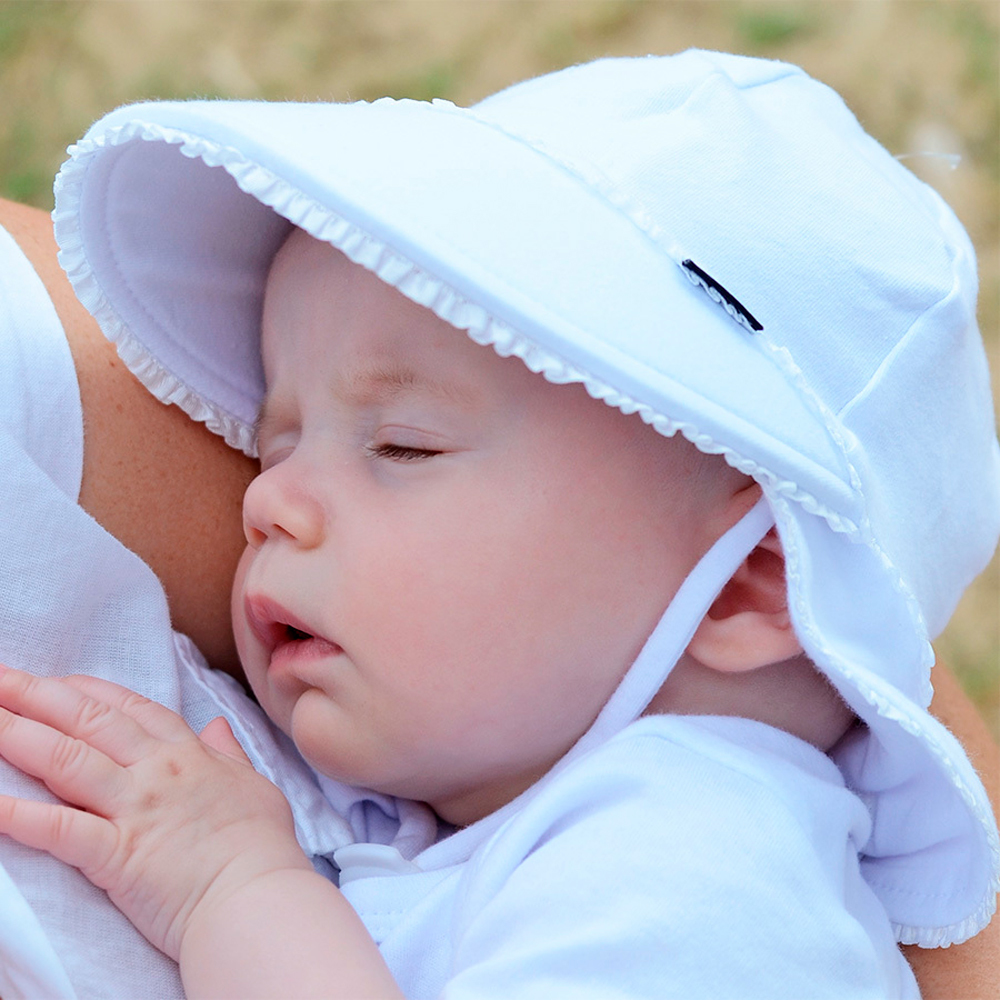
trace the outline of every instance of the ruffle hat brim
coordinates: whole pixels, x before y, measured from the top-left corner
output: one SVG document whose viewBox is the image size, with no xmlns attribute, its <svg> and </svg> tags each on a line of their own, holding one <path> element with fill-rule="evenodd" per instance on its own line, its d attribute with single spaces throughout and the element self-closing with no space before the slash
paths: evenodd
<svg viewBox="0 0 1000 1000">
<path fill-rule="evenodd" d="M 614 384 L 613 405 L 640 410 L 644 418 L 670 413 L 670 434 L 678 430 L 704 450 L 724 453 L 730 463 L 834 521 L 857 515 L 847 467 L 823 423 L 790 385 L 764 340 L 745 331 L 719 306 L 705 309 L 705 292 L 688 281 L 667 235 L 587 180 L 570 175 L 564 166 L 449 103 L 385 100 L 369 105 L 309 105 L 226 102 L 154 103 L 112 111 L 73 149 L 74 161 L 89 174 L 81 185 L 63 174 L 58 188 L 63 266 L 73 278 L 83 258 L 95 284 L 78 284 L 78 294 L 127 354 L 127 329 L 156 328 L 152 358 L 180 384 L 160 392 L 202 420 L 198 398 L 214 400 L 226 413 L 213 421 L 231 443 L 247 451 L 263 382 L 240 334 L 259 316 L 259 300 L 247 296 L 247 275 L 258 284 L 284 231 L 263 206 L 337 248 L 418 302 L 503 354 L 517 354 L 534 370 L 545 363 L 549 379 L 585 382 L 594 395 Z M 615 268 L 552 266 L 563 247 L 600 242 Z M 614 290 L 627 280 L 644 289 L 624 311 Z M 164 257 L 165 244 L 190 248 L 184 258 Z M 216 177 L 204 177 L 198 161 L 220 168 Z M 260 204 L 241 198 L 223 171 Z M 77 214 L 83 225 L 75 236 L 67 230 Z M 533 359 L 533 345 L 545 343 L 544 355 Z"/>
<path fill-rule="evenodd" d="M 385 101 L 369 105 L 276 105 L 236 102 L 153 103 L 119 109 L 98 122 L 72 151 L 57 181 L 55 221 L 62 262 L 79 295 L 130 368 L 159 399 L 177 404 L 246 453 L 254 453 L 252 426 L 264 391 L 259 358 L 259 318 L 263 286 L 271 259 L 293 224 L 336 247 L 407 296 L 502 355 L 514 355 L 553 382 L 583 382 L 592 396 L 640 417 L 664 434 L 681 433 L 703 451 L 719 455 L 763 484 L 789 556 L 793 618 L 808 651 L 870 727 L 871 737 L 845 750 L 842 765 L 873 809 L 876 833 L 869 868 L 901 940 L 931 946 L 961 941 L 985 925 L 995 906 L 1000 850 L 983 787 L 957 742 L 926 712 L 927 685 L 906 693 L 883 680 L 879 657 L 926 665 L 929 646 L 897 592 L 871 604 L 871 614 L 895 617 L 908 639 L 899 650 L 875 649 L 870 667 L 857 653 L 857 636 L 815 618 L 817 582 L 855 560 L 857 581 L 869 580 L 875 551 L 858 538 L 862 515 L 842 451 L 765 340 L 748 332 L 684 276 L 678 248 L 635 208 L 615 201 L 614 192 L 450 104 Z M 564 248 L 599 240 L 604 252 L 572 268 L 550 266 Z M 915 809 L 926 809 L 933 820 L 908 835 Z M 627 299 L 617 292 L 625 279 L 644 291 Z"/>
</svg>

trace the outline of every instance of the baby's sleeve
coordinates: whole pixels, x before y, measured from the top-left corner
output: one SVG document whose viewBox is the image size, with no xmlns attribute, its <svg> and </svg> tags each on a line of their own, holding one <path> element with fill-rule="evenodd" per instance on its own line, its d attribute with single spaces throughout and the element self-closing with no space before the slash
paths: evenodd
<svg viewBox="0 0 1000 1000">
<path fill-rule="evenodd" d="M 494 858 L 485 857 L 465 885 L 456 930 L 455 971 L 443 994 L 449 1000 L 482 1000 L 487 997 L 698 998 L 753 1000 L 917 996 L 916 985 L 891 937 L 887 922 L 861 880 L 845 816 L 826 815 L 821 836 L 813 836 L 817 817 L 781 788 L 683 747 L 647 739 L 627 741 L 564 785 L 541 837 L 530 810 L 496 840 Z"/>
</svg>

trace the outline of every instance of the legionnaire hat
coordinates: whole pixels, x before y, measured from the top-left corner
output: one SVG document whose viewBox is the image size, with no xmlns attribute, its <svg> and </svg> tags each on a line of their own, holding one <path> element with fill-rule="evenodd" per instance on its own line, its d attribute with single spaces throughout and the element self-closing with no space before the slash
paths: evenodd
<svg viewBox="0 0 1000 1000">
<path fill-rule="evenodd" d="M 263 385 L 258 349 L 262 292 L 271 259 L 293 225 L 330 244 L 445 320 L 556 382 L 581 381 L 593 396 L 724 459 L 760 482 L 784 544 L 791 617 L 804 649 L 864 721 L 835 751 L 846 781 L 868 804 L 874 825 L 861 862 L 903 942 L 946 946 L 983 928 L 995 906 L 1000 848 L 985 791 L 958 742 L 929 714 L 931 638 L 945 625 L 962 591 L 992 556 L 1000 529 L 1000 468 L 987 366 L 975 319 L 977 280 L 973 248 L 948 206 L 865 133 L 837 94 L 788 64 L 691 50 L 676 56 L 602 60 L 516 85 L 466 110 L 442 100 L 307 104 L 213 101 L 146 103 L 119 108 L 96 123 L 74 148 L 57 181 L 55 220 L 62 261 L 80 297 L 145 385 L 250 454 Z"/>
</svg>

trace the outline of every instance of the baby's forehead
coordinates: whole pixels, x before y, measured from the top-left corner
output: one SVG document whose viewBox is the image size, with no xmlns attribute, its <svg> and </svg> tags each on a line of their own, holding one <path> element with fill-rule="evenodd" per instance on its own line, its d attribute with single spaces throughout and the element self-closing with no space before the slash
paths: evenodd
<svg viewBox="0 0 1000 1000">
<path fill-rule="evenodd" d="M 317 359 L 329 367 L 339 393 L 379 399 L 421 390 L 468 401 L 477 385 L 487 388 L 492 381 L 510 382 L 509 369 L 522 366 L 520 361 L 500 358 L 496 352 L 473 342 L 468 334 L 442 319 L 430 309 L 410 299 L 364 267 L 348 259 L 340 250 L 295 229 L 277 254 L 270 269 L 262 321 L 262 351 L 268 384 L 298 354 L 301 360 Z"/>
<path fill-rule="evenodd" d="M 269 389 L 257 423 L 259 428 L 273 407 L 271 389 L 276 385 L 280 393 L 317 373 L 316 362 L 325 367 L 331 404 L 365 408 L 416 399 L 435 403 L 469 419 L 512 417 L 539 423 L 561 441 L 572 440 L 575 448 L 589 452 L 604 449 L 613 468 L 612 449 L 638 451 L 647 456 L 649 488 L 707 495 L 734 476 L 746 482 L 717 456 L 706 456 L 679 434 L 667 437 L 646 424 L 637 413 L 623 413 L 601 399 L 591 397 L 580 378 L 554 383 L 516 356 L 501 356 L 493 346 L 476 343 L 469 334 L 440 318 L 430 309 L 413 301 L 337 249 L 295 229 L 277 254 L 271 269 L 263 338 L 265 366 Z"/>
</svg>

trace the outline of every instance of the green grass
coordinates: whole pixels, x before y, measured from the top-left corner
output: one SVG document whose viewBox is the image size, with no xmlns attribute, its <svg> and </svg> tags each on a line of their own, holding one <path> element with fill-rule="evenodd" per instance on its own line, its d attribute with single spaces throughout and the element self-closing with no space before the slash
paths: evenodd
<svg viewBox="0 0 1000 1000">
<path fill-rule="evenodd" d="M 802 38 L 816 30 L 817 26 L 816 10 L 812 4 L 772 2 L 765 5 L 741 6 L 735 10 L 735 27 L 738 38 L 752 51 L 780 48 L 794 39 Z"/>
</svg>

